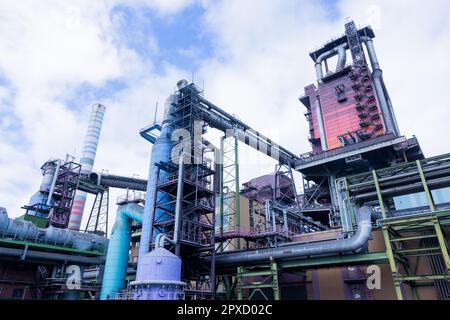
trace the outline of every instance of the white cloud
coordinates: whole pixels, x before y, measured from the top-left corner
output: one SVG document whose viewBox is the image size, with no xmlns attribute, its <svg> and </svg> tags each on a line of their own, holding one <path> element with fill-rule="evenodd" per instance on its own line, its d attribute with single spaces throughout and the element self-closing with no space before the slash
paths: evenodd
<svg viewBox="0 0 450 320">
<path fill-rule="evenodd" d="M 139 7 L 148 7 L 153 9 L 159 14 L 163 16 L 167 16 L 172 15 L 181 11 L 191 5 L 197 2 L 201 2 L 198 0 L 126 0 L 121 2 L 130 6 Z"/>
<path fill-rule="evenodd" d="M 303 88 L 314 81 L 314 67 L 307 53 L 313 48 L 335 34 L 337 25 L 326 20 L 327 15 L 324 9 L 315 3 L 304 1 L 227 1 L 209 7 L 205 19 L 205 28 L 214 34 L 215 56 L 204 64 L 197 78 L 205 79 L 205 89 L 206 97 L 227 110 L 236 114 L 255 129 L 294 152 L 299 154 L 309 151 L 307 123 L 303 115 L 305 110 L 297 99 L 303 92 Z M 274 171 L 274 162 L 252 151 L 251 155 L 243 149 L 242 156 L 250 160 L 256 158 L 263 163 L 255 167 L 254 162 L 246 163 L 241 159 L 241 166 L 245 166 L 241 174 L 242 182 L 256 175 Z"/>
<path fill-rule="evenodd" d="M 383 73 L 385 82 L 392 100 L 401 132 L 406 136 L 416 135 L 426 156 L 428 157 L 449 152 L 449 144 L 441 139 L 449 134 L 447 120 L 450 116 L 450 109 L 446 100 L 446 95 L 450 74 L 450 62 L 447 55 L 450 50 L 450 3 L 444 0 L 430 1 L 425 4 L 421 1 L 356 1 L 346 0 L 341 2 L 340 8 L 347 16 L 351 16 L 358 23 L 362 25 L 369 23 L 374 20 L 378 22 L 374 27 L 376 36 L 374 43 Z M 364 15 L 371 9 L 376 13 L 376 18 Z"/>
<path fill-rule="evenodd" d="M 141 173 L 146 171 L 147 161 L 139 161 L 148 157 L 149 146 L 143 147 L 137 131 L 151 118 L 156 97 L 171 90 L 173 85 L 160 88 L 160 92 L 151 89 L 160 79 L 152 72 L 152 64 L 143 60 L 133 51 L 120 42 L 119 33 L 110 14 L 117 1 L 101 2 L 81 1 L 66 2 L 42 1 L 38 7 L 31 1 L 5 1 L 0 16 L 0 75 L 7 80 L 8 85 L 0 88 L 0 111 L 5 114 L 0 123 L 0 175 L 2 182 L 0 193 L 0 205 L 7 207 L 11 216 L 17 216 L 23 213 L 20 208 L 38 188 L 41 180 L 40 167 L 44 161 L 51 157 L 63 157 L 68 153 L 79 156 L 88 118 L 89 106 L 85 106 L 82 110 L 72 109 L 65 103 L 65 99 L 75 99 L 76 88 L 85 83 L 98 88 L 115 79 L 139 84 L 115 99 L 103 101 L 109 107 L 100 149 L 98 166 L 114 172 L 128 174 L 132 169 L 126 164 L 133 164 L 135 157 L 142 168 L 136 169 Z M 10 125 L 16 120 L 21 132 L 14 132 Z M 161 79 L 169 77 L 168 73 L 180 73 L 173 70 L 161 75 Z M 136 88 L 141 92 L 140 99 L 134 99 Z M 14 135 L 21 136 L 21 141 L 11 141 Z"/>
<path fill-rule="evenodd" d="M 263 133 L 274 131 L 279 137 L 278 142 L 295 152 L 301 153 L 309 151 L 307 122 L 303 116 L 304 109 L 297 99 L 305 86 L 315 81 L 314 65 L 308 53 L 331 38 L 344 33 L 345 18 L 351 16 L 359 25 L 374 24 L 376 36 L 375 45 L 402 133 L 408 137 L 414 134 L 418 137 L 426 156 L 448 153 L 448 145 L 438 138 L 446 136 L 450 111 L 446 104 L 445 94 L 450 72 L 450 61 L 446 56 L 450 50 L 449 3 L 445 1 L 429 2 L 425 7 L 421 1 L 366 1 L 344 0 L 337 3 L 337 19 L 330 21 L 330 14 L 316 2 L 306 1 L 227 1 L 211 4 L 205 18 L 205 28 L 214 34 L 215 56 L 204 64 L 199 76 L 205 80 L 206 95 L 218 105 L 240 115 L 241 119 Z M 261 168 L 252 168 L 246 175 L 257 171 Z"/>
<path fill-rule="evenodd" d="M 152 6 L 162 13 L 166 14 L 170 13 L 174 13 L 183 9 L 195 2 L 197 0 L 150 0 L 149 3 Z"/>
<path fill-rule="evenodd" d="M 96 170 L 107 169 L 112 174 L 147 176 L 150 145 L 138 136 L 138 130 L 152 121 L 155 103 L 159 102 L 161 114 L 165 99 L 175 88 L 176 81 L 184 77 L 190 80 L 190 73 L 168 64 L 159 66 L 163 73 L 155 73 L 152 57 L 160 49 L 154 34 L 144 34 L 144 41 L 148 42 L 149 56 L 144 59 L 124 44 L 119 36 L 122 20 L 111 11 L 115 4 L 122 3 L 140 8 L 147 5 L 167 17 L 184 9 L 195 1 L 168 1 L 112 0 L 107 2 L 73 1 L 70 6 L 67 2 L 41 1 L 38 7 L 30 1 L 4 1 L 0 17 L 0 71 L 8 80 L 8 85 L 0 88 L 0 112 L 12 112 L 15 117 L 3 118 L 0 125 L 0 205 L 7 206 L 12 217 L 20 214 L 19 208 L 40 185 L 39 167 L 47 158 L 72 153 L 79 154 L 87 123 L 88 105 L 82 110 L 72 110 L 64 104 L 64 98 L 73 97 L 73 89 L 83 83 L 100 86 L 110 80 L 121 79 L 129 84 L 128 88 L 102 101 L 108 107 L 95 166 Z M 450 62 L 446 56 L 450 48 L 448 5 L 446 1 L 433 1 L 424 6 L 418 1 L 367 1 L 343 0 L 337 3 L 341 16 L 331 22 L 329 13 L 316 1 L 249 1 L 202 1 L 206 9 L 203 30 L 212 39 L 213 55 L 201 63 L 195 75 L 198 84 L 202 86 L 204 81 L 206 98 L 231 113 L 237 114 L 242 120 L 294 152 L 301 153 L 309 151 L 307 123 L 303 115 L 305 110 L 297 99 L 305 86 L 315 81 L 315 70 L 307 53 L 343 31 L 344 17 L 351 16 L 359 24 L 374 23 L 376 35 L 375 45 L 402 132 L 408 136 L 416 135 L 428 156 L 448 152 L 448 145 L 436 136 L 445 137 L 450 110 L 446 105 L 445 93 L 450 71 Z M 253 176 L 273 170 L 273 162 L 253 151 L 250 156 L 243 147 L 241 183 Z M 16 133 L 24 139 L 24 144 L 10 143 L 11 134 L 3 128 L 18 120 L 23 129 Z M 111 197 L 111 213 L 115 212 L 114 199 L 121 191 L 114 190 Z M 188 47 L 180 50 L 188 55 L 195 52 Z M 244 159 L 262 161 L 257 167 Z"/>
</svg>

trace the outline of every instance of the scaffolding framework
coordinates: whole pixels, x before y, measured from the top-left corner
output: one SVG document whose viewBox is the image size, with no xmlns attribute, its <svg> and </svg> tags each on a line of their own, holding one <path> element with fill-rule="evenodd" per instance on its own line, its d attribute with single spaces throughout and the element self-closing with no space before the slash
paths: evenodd
<svg viewBox="0 0 450 320">
<path fill-rule="evenodd" d="M 354 176 L 347 178 L 347 190 L 354 200 L 360 203 L 369 203 L 379 211 L 380 217 L 377 222 L 382 231 L 388 259 L 397 298 L 402 301 L 406 296 L 404 285 L 409 285 L 414 299 L 419 299 L 417 291 L 418 286 L 428 285 L 435 286 L 441 299 L 449 299 L 450 261 L 447 241 L 444 227 L 450 225 L 450 210 L 449 203 L 435 204 L 431 190 L 445 187 L 450 185 L 448 178 L 449 174 L 450 154 L 440 156 L 399 165 Z M 393 200 L 394 196 L 418 193 L 423 191 L 427 202 L 427 206 L 400 211 L 396 210 Z M 417 274 L 418 261 L 422 258 L 427 258 L 431 269 L 429 274 Z"/>
<path fill-rule="evenodd" d="M 236 285 L 238 301 L 246 298 L 246 300 L 251 300 L 258 295 L 266 300 L 280 300 L 281 297 L 279 283 L 279 267 L 275 261 L 271 260 L 268 265 L 252 267 L 245 267 L 241 266 L 237 268 L 237 287 Z M 273 296 L 269 296 L 263 289 L 269 289 Z"/>
<path fill-rule="evenodd" d="M 66 228 L 69 222 L 70 215 L 75 194 L 78 185 L 81 169 L 81 164 L 70 161 L 61 165 L 58 172 L 53 196 L 56 201 L 49 217 L 50 225 L 61 228 Z"/>
<path fill-rule="evenodd" d="M 91 210 L 85 230 L 86 233 L 91 233 L 98 234 L 103 236 L 107 236 L 108 232 L 108 219 L 109 197 L 109 188 L 105 188 L 105 189 L 96 194 L 93 206 L 92 206 Z"/>
<path fill-rule="evenodd" d="M 216 236 L 218 243 L 218 252 L 222 252 L 228 250 L 235 250 L 241 248 L 241 232 L 240 225 L 241 219 L 240 196 L 239 168 L 238 153 L 238 138 L 234 135 L 231 137 L 222 137 L 220 146 L 221 154 L 221 170 L 219 192 L 219 232 Z"/>
<path fill-rule="evenodd" d="M 156 197 L 154 211 L 162 213 L 153 217 L 152 226 L 152 232 L 154 236 L 158 233 L 163 233 L 173 239 L 177 239 L 176 243 L 170 245 L 169 249 L 182 258 L 183 262 L 182 278 L 187 284 L 184 292 L 186 299 L 202 299 L 214 297 L 215 289 L 215 240 L 214 236 L 215 224 L 215 201 L 216 193 L 214 181 L 215 170 L 212 163 L 207 161 L 205 154 L 204 141 L 202 136 L 206 130 L 206 126 L 202 118 L 202 114 L 198 107 L 201 91 L 192 84 L 180 89 L 179 98 L 171 115 L 174 129 L 182 138 L 173 146 L 172 161 L 157 164 L 157 176 Z M 179 226 L 178 232 L 175 236 L 175 225 Z M 204 259 L 210 259 L 211 263 L 204 263 Z M 180 210 L 177 216 L 177 206 Z M 180 153 L 176 154 L 177 149 Z"/>
</svg>

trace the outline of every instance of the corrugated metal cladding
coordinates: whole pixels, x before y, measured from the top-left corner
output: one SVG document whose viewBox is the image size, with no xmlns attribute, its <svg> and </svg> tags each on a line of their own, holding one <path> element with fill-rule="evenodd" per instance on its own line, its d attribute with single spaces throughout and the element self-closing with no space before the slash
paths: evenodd
<svg viewBox="0 0 450 320">
<path fill-rule="evenodd" d="M 361 126 L 362 121 L 375 122 L 370 119 L 361 119 L 356 108 L 357 104 L 367 104 L 367 96 L 374 95 L 374 93 L 365 94 L 364 89 L 372 85 L 372 81 L 368 80 L 364 86 L 358 90 L 352 88 L 354 81 L 351 80 L 347 72 L 338 77 L 320 84 L 318 89 L 314 90 L 310 87 L 304 92 L 310 97 L 311 113 L 311 117 L 314 131 L 313 138 L 320 139 L 320 133 L 317 120 L 317 114 L 313 109 L 318 95 L 320 98 L 322 116 L 326 138 L 327 148 L 329 150 L 342 147 L 342 143 L 338 138 L 340 135 L 358 130 L 369 133 L 375 130 L 372 124 L 366 127 Z M 336 86 L 341 86 L 345 99 L 338 101 L 338 97 L 336 90 Z M 374 132 L 372 138 L 385 134 L 384 125 L 382 128 Z M 377 101 L 375 100 L 369 104 L 377 108 L 372 114 L 379 114 L 380 110 Z M 358 94 L 363 94 L 363 101 L 359 101 L 354 97 Z M 382 123 L 381 119 L 376 123 Z"/>
</svg>

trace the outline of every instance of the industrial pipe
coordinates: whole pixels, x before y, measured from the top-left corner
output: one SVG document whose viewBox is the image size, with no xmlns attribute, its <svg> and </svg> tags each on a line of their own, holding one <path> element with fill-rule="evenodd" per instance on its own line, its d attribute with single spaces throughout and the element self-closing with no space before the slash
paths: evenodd
<svg viewBox="0 0 450 320">
<path fill-rule="evenodd" d="M 371 219 L 371 211 L 369 207 L 365 206 L 358 209 L 358 229 L 352 237 L 340 240 L 324 241 L 314 243 L 302 244 L 295 244 L 279 247 L 264 249 L 253 250 L 216 254 L 216 264 L 229 266 L 255 264 L 269 261 L 271 258 L 275 260 L 285 260 L 311 256 L 318 256 L 326 254 L 340 254 L 352 252 L 358 252 L 367 245 L 372 230 Z"/>
<path fill-rule="evenodd" d="M 428 205 L 424 206 L 411 208 L 407 210 L 395 211 L 386 212 L 386 218 L 395 218 L 399 217 L 408 216 L 409 218 L 413 218 L 416 216 L 418 216 L 429 213 L 430 209 L 431 208 Z M 373 222 L 377 222 L 379 220 L 383 219 L 382 213 L 380 212 L 372 212 L 372 213 L 371 217 Z M 450 206 L 447 202 L 442 204 L 435 204 L 436 210 L 440 211 L 443 210 L 449 210 Z"/>
<path fill-rule="evenodd" d="M 326 137 L 324 126 L 322 115 L 320 100 L 320 98 L 321 97 L 317 96 L 315 102 L 316 114 L 319 130 L 321 145 L 322 152 L 327 150 L 327 146 Z"/>
<path fill-rule="evenodd" d="M 147 180 L 138 178 L 122 176 L 99 173 L 93 172 L 89 174 L 84 174 L 80 175 L 80 182 L 89 182 L 87 183 L 103 186 L 101 187 L 110 188 L 127 189 L 141 191 L 146 191 L 147 185 Z M 80 190 L 89 192 L 90 189 L 86 190 L 89 186 L 85 188 L 84 184 L 80 183 L 78 189 Z"/>
<path fill-rule="evenodd" d="M 115 175 L 103 173 L 99 173 L 99 181 L 102 186 L 105 181 L 116 181 L 125 183 L 142 184 L 147 184 L 147 180 L 138 178 L 122 176 Z"/>
<path fill-rule="evenodd" d="M 184 189 L 183 191 L 184 177 L 184 158 L 183 149 L 179 157 L 178 179 L 177 188 L 177 195 L 175 213 L 174 236 L 173 241 L 174 239 L 174 244 L 177 245 L 178 243 L 179 236 L 180 232 L 180 224 L 182 216 L 183 197 Z"/>
<path fill-rule="evenodd" d="M 57 160 L 56 163 L 56 167 L 54 171 L 52 182 L 50 187 L 48 196 L 46 204 L 47 206 L 51 206 L 52 204 L 52 199 L 55 188 L 56 183 L 58 176 L 61 164 L 61 160 Z"/>
<path fill-rule="evenodd" d="M 338 47 L 338 60 L 336 68 L 336 72 L 337 72 L 345 68 L 346 62 L 346 45 L 342 45 Z M 348 45 L 347 46 L 348 48 Z"/>
<path fill-rule="evenodd" d="M 142 280 L 138 281 L 134 281 L 130 282 L 130 286 L 143 285 L 171 285 L 186 286 L 186 283 L 181 281 L 171 280 Z"/>
<path fill-rule="evenodd" d="M 321 54 L 315 61 L 315 64 L 317 80 L 319 82 L 322 80 L 323 76 L 322 64 L 323 60 L 327 59 L 334 56 L 340 52 L 340 57 L 338 58 L 338 62 L 336 70 L 337 71 L 341 70 L 345 65 L 346 59 L 346 55 L 345 50 L 349 49 L 348 48 L 348 43 L 336 47 L 326 52 Z M 343 62 L 343 66 L 340 70 L 339 68 L 342 64 Z"/>
<path fill-rule="evenodd" d="M 128 260 L 131 238 L 131 222 L 136 221 L 142 223 L 143 213 L 143 207 L 135 203 L 129 203 L 119 207 L 116 216 L 116 220 L 110 237 L 110 241 L 107 254 L 100 296 L 100 300 L 106 300 L 112 297 L 114 293 L 124 288 L 128 264 Z"/>
<path fill-rule="evenodd" d="M 98 279 L 102 274 L 103 276 L 104 272 L 99 270 L 91 270 L 89 271 L 85 271 L 83 274 L 83 279 Z M 135 268 L 131 267 L 128 267 L 126 272 L 128 276 L 129 275 L 134 275 L 136 271 Z"/>
<path fill-rule="evenodd" d="M 158 234 L 155 241 L 155 249 L 160 247 L 164 248 L 165 242 L 166 240 L 176 246 L 178 243 L 181 215 L 183 195 L 184 165 L 184 161 L 183 152 L 182 150 L 179 159 L 179 164 L 177 190 L 176 206 L 175 211 L 175 215 L 174 234 L 173 239 L 162 233 Z"/>
<path fill-rule="evenodd" d="M 369 57 L 372 69 L 373 80 L 375 92 L 377 96 L 380 106 L 387 131 L 393 133 L 397 136 L 399 135 L 398 128 L 392 116 L 393 112 L 389 106 L 383 87 L 382 71 L 379 64 L 373 44 L 372 38 L 367 37 L 360 37 L 361 41 L 365 43 Z"/>
<path fill-rule="evenodd" d="M 335 189 L 337 190 L 338 198 L 338 205 L 340 214 L 341 222 L 342 227 L 344 232 L 352 231 L 352 227 L 350 214 L 349 210 L 351 205 L 346 193 L 346 184 L 345 186 L 346 180 L 342 178 L 341 179 L 335 180 Z"/>
<path fill-rule="evenodd" d="M 419 192 L 423 191 L 423 186 L 422 182 L 414 183 L 402 186 L 389 188 L 387 189 L 383 189 L 380 191 L 382 196 L 396 196 L 415 192 Z M 443 177 L 439 178 L 427 180 L 427 184 L 430 189 L 431 190 L 439 188 L 444 188 L 450 186 L 450 177 Z M 352 200 L 360 202 L 364 201 L 368 201 L 372 199 L 377 199 L 377 192 L 373 191 L 352 196 Z"/>
<path fill-rule="evenodd" d="M 100 184 L 104 187 L 108 187 L 122 189 L 127 189 L 139 191 L 146 191 L 147 187 L 147 183 L 144 179 L 145 183 L 138 183 L 132 182 L 122 181 L 118 179 L 103 179 Z"/>
<path fill-rule="evenodd" d="M 400 131 L 398 125 L 393 107 L 389 94 L 385 85 L 384 80 L 382 77 L 381 79 L 383 90 L 383 92 L 386 98 L 389 108 L 394 126 L 395 126 L 395 130 L 399 133 L 397 134 L 400 135 Z"/>
<path fill-rule="evenodd" d="M 435 177 L 435 174 L 445 174 L 450 173 L 448 169 L 450 169 L 450 163 L 443 165 L 435 166 L 432 164 L 431 166 L 426 163 L 422 164 L 422 170 L 424 174 L 427 179 L 430 177 Z M 415 180 L 420 180 L 420 176 L 418 175 L 417 166 L 412 167 L 414 171 L 396 174 L 392 176 L 380 178 L 378 181 L 381 185 L 385 182 L 393 181 L 395 180 L 412 177 Z M 374 184 L 373 181 L 369 181 L 350 185 L 350 189 L 358 189 L 366 187 L 370 187 L 374 188 Z M 405 180 L 405 183 L 410 183 L 412 180 Z M 398 181 L 394 183 L 396 184 L 402 183 Z"/>
<path fill-rule="evenodd" d="M 300 158 L 285 148 L 273 142 L 235 117 L 229 114 L 205 99 L 199 96 L 200 102 L 202 103 L 203 119 L 209 126 L 220 130 L 226 134 L 232 131 L 236 134 L 237 138 L 242 142 L 258 150 L 284 164 L 289 164 L 293 165 L 295 161 Z"/>
<path fill-rule="evenodd" d="M 422 182 L 420 177 L 416 172 L 417 176 L 408 177 L 404 178 L 386 181 L 380 182 L 379 183 L 381 189 L 386 189 L 390 187 L 399 187 L 405 185 L 410 185 L 417 182 Z M 440 171 L 435 171 L 427 173 L 425 177 L 427 181 L 438 178 L 449 177 L 450 175 L 450 170 L 438 170 Z M 375 191 L 375 185 L 372 181 L 372 186 L 367 186 L 363 188 L 356 188 L 352 186 L 348 189 L 351 190 L 353 194 L 364 194 L 371 191 Z"/>
<path fill-rule="evenodd" d="M 164 248 L 165 244 L 166 241 L 172 244 L 175 244 L 174 240 L 170 238 L 170 237 L 163 233 L 160 233 L 156 236 L 155 241 L 155 249 L 160 248 Z"/>
<path fill-rule="evenodd" d="M 29 215 L 33 215 L 41 217 L 46 217 L 54 203 L 54 200 L 51 195 L 53 192 L 52 187 L 53 183 L 57 177 L 56 170 L 58 159 L 48 159 L 41 167 L 43 178 L 39 190 L 32 195 L 28 203 L 28 206 L 31 207 L 37 206 L 37 209 L 29 209 L 28 212 Z"/>
<path fill-rule="evenodd" d="M 108 239 L 94 234 L 88 234 L 66 229 L 61 229 L 50 226 L 47 228 L 39 228 L 30 221 L 9 218 L 5 208 L 0 207 L 0 237 L 10 237 L 16 240 L 25 241 L 29 241 L 46 244 L 69 247 L 80 250 L 94 250 L 102 252 L 105 252 L 108 245 Z"/>
<path fill-rule="evenodd" d="M 57 164 L 56 163 L 60 161 L 57 159 L 50 159 L 44 163 L 41 168 L 43 175 L 43 179 L 40 187 L 40 191 L 45 192 L 49 192 L 52 184 L 55 179 L 56 173 L 56 168 Z"/>
<path fill-rule="evenodd" d="M 0 247 L 0 256 L 5 257 L 7 256 L 10 257 L 18 258 L 22 260 L 26 259 L 39 261 L 44 263 L 48 263 L 48 261 L 54 261 L 64 263 L 68 262 L 86 265 L 99 265 L 103 264 L 105 260 L 103 256 L 97 257 L 92 257 L 70 254 L 66 254 L 51 252 L 28 250 L 13 248 Z"/>
<path fill-rule="evenodd" d="M 294 162 L 299 159 L 297 156 L 265 137 L 258 132 L 250 128 L 248 129 L 243 129 L 232 122 L 212 112 L 204 110 L 203 115 L 203 119 L 210 127 L 215 128 L 229 135 L 231 131 L 236 136 L 238 140 L 255 149 L 273 158 L 283 164 L 289 164 L 294 165 Z"/>
</svg>

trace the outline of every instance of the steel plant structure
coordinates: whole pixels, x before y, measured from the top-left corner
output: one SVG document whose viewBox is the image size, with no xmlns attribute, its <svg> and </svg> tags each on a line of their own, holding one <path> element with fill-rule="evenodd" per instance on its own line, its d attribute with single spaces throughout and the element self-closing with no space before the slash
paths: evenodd
<svg viewBox="0 0 450 320">
<path fill-rule="evenodd" d="M 353 21 L 348 21 L 344 34 L 310 53 L 316 69 L 317 83 L 307 86 L 299 99 L 305 110 L 312 152 L 298 155 L 281 146 L 204 98 L 202 91 L 193 83 L 182 80 L 177 83 L 177 90 L 167 99 L 163 121 L 154 123 L 140 131 L 140 136 L 153 144 L 147 180 L 92 172 L 105 109 L 102 105 L 94 105 L 80 164 L 68 160 L 50 160 L 43 165 L 43 181 L 39 190 L 24 207 L 27 211 L 21 219 L 9 219 L 4 208 L 0 212 L 0 298 L 17 298 L 166 300 L 229 299 L 450 299 L 450 261 L 448 248 L 450 216 L 450 154 L 425 159 L 416 137 L 408 138 L 401 135 L 373 43 L 374 33 L 370 26 L 358 29 Z M 278 161 L 274 173 L 241 183 L 239 172 L 239 147 L 242 143 Z M 107 241 L 108 188 L 127 189 L 127 194 L 119 199 L 115 224 Z M 87 193 L 96 196 L 85 232 L 78 232 Z M 373 290 L 367 286 L 368 275 L 373 268 L 382 270 L 382 289 Z M 204 137 L 210 128 L 223 133 L 219 143 L 213 144 Z M 298 193 L 294 178 L 294 171 L 300 172 L 303 179 L 302 194 Z M 24 273 L 4 276 L 19 264 Z M 336 56 L 338 65 L 330 70 L 329 60 Z"/>
</svg>

